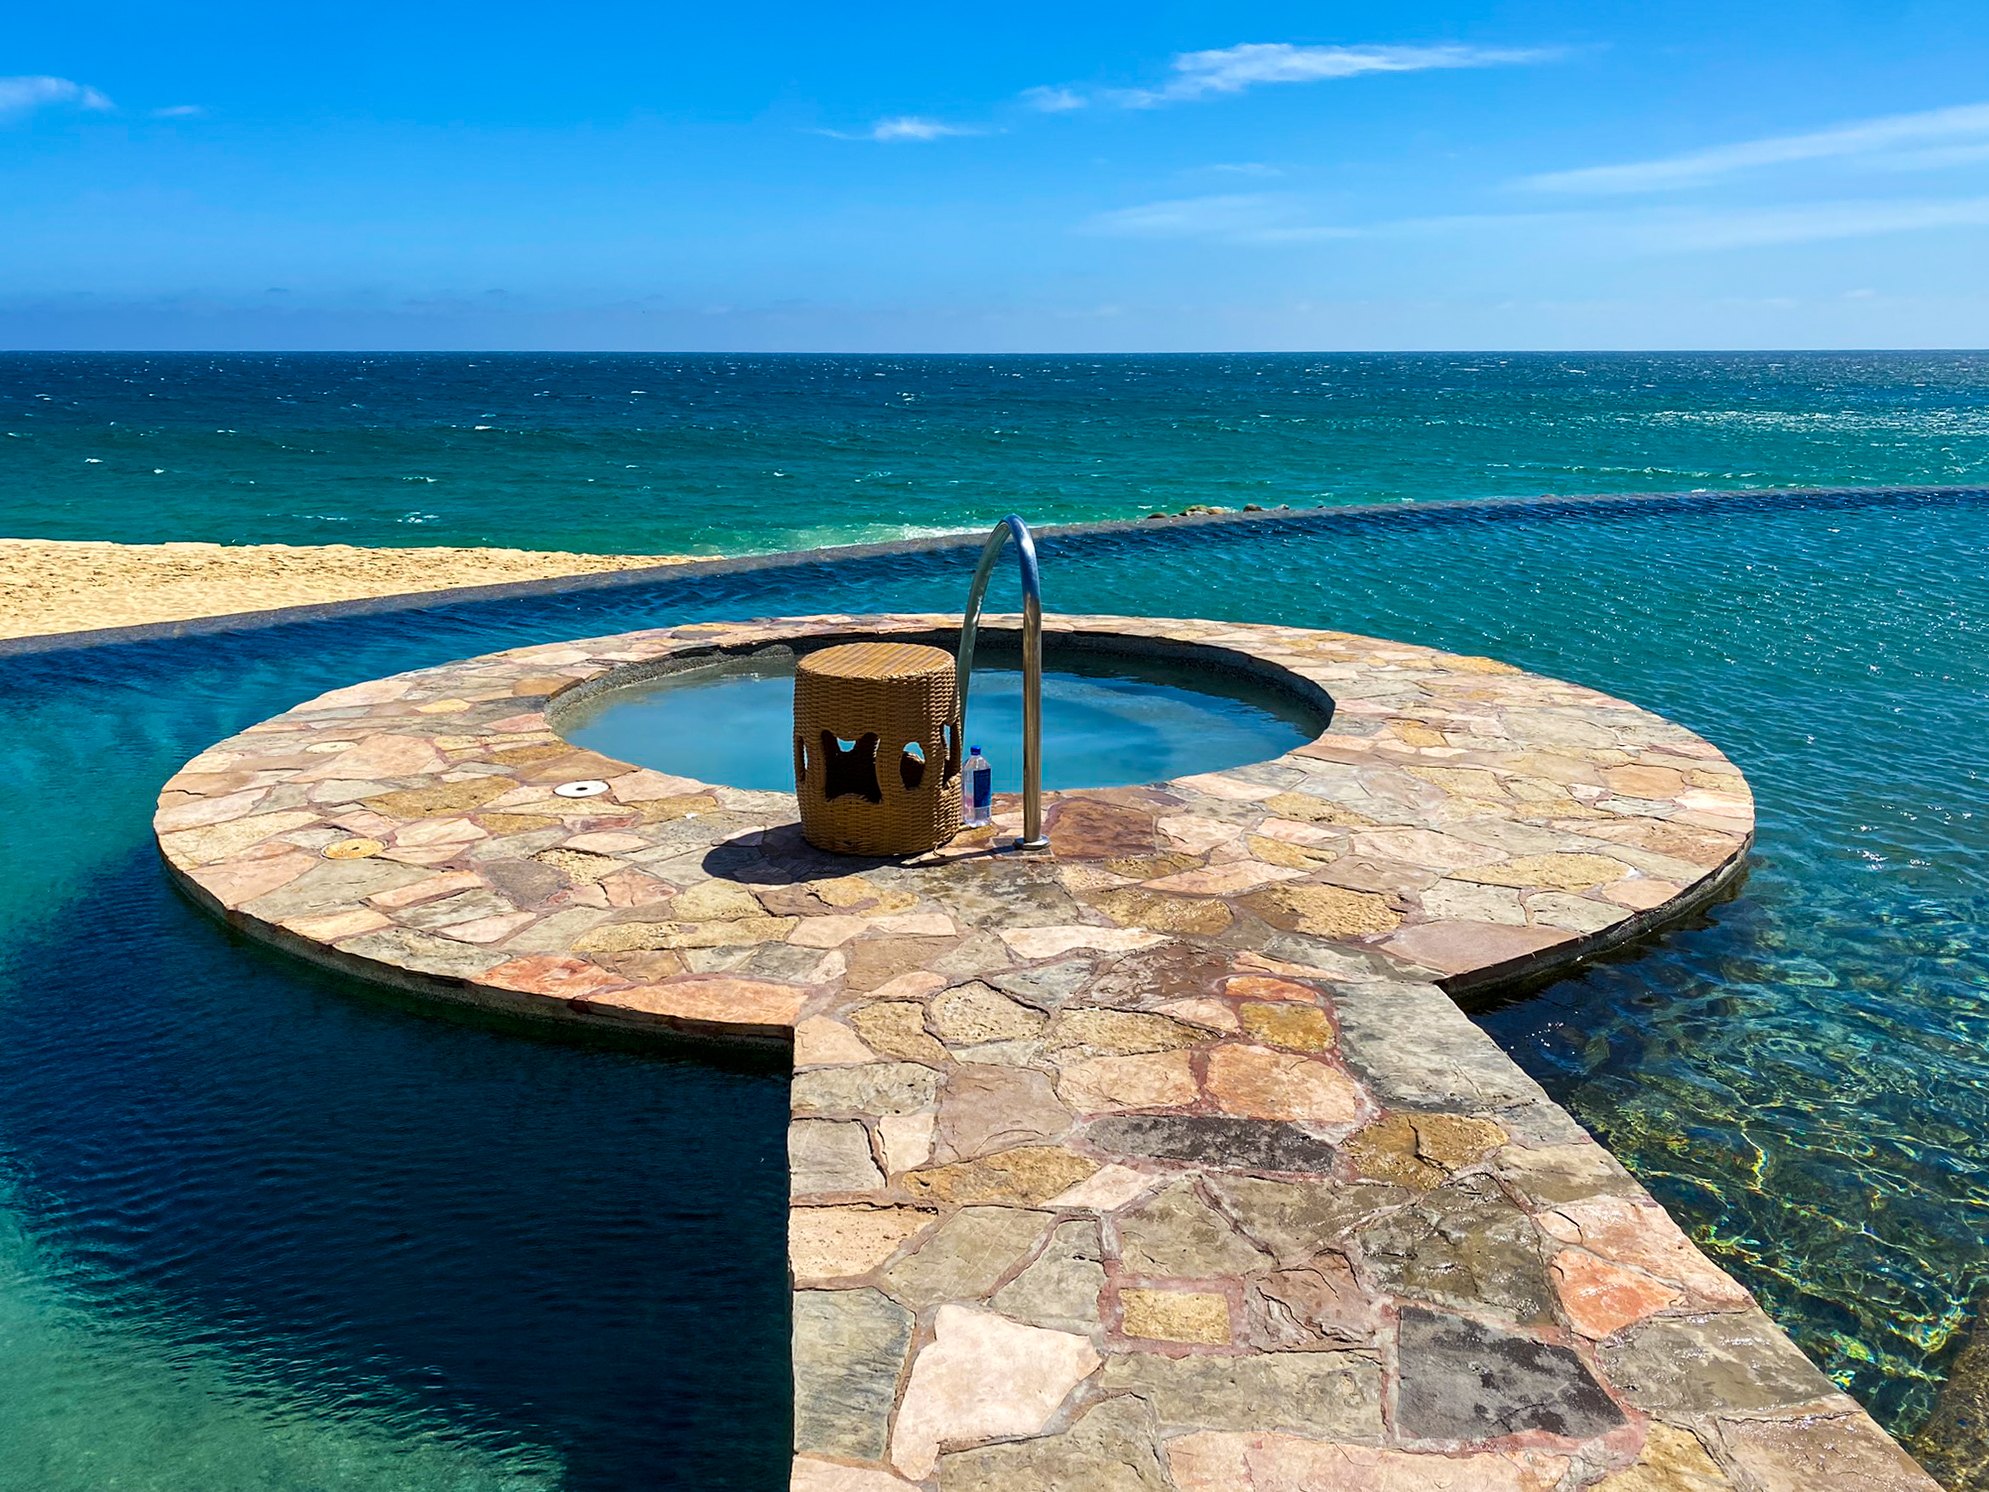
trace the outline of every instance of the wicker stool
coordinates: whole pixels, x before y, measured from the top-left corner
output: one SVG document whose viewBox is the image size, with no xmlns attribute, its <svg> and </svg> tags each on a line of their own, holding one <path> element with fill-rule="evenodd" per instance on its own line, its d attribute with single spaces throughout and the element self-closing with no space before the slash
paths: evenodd
<svg viewBox="0 0 1989 1492">
<path fill-rule="evenodd" d="M 872 855 L 913 855 L 945 843 L 961 828 L 955 658 L 933 646 L 863 641 L 831 647 L 802 657 L 796 669 L 794 713 L 795 772 L 803 832 L 810 844 L 832 852 Z"/>
</svg>

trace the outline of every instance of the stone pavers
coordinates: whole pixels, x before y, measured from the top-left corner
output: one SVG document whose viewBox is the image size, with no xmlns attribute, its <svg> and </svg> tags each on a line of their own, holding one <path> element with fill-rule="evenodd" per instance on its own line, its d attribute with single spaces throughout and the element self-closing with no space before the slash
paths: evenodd
<svg viewBox="0 0 1989 1492">
<path fill-rule="evenodd" d="M 546 718 L 558 695 L 722 652 L 944 630 L 944 619 L 832 617 L 678 628 L 518 650 L 339 689 L 210 748 L 165 785 L 156 824 L 167 861 L 194 896 L 244 930 L 328 964 L 441 998 L 602 1027 L 791 1041 L 796 1487 L 811 1492 L 998 1489 L 1370 1492 L 1690 1492 L 1933 1485 L 1447 997 L 1490 993 L 1642 934 L 1708 898 L 1739 870 L 1753 827 L 1743 779 L 1709 743 L 1630 704 L 1494 662 L 1342 634 L 1197 621 L 1054 617 L 1052 633 L 1206 657 L 1332 704 L 1332 729 L 1279 759 L 1148 787 L 1051 794 L 1049 857 L 998 853 L 985 830 L 910 862 L 836 860 L 800 841 L 791 796 L 708 785 L 616 763 L 564 743 Z"/>
</svg>

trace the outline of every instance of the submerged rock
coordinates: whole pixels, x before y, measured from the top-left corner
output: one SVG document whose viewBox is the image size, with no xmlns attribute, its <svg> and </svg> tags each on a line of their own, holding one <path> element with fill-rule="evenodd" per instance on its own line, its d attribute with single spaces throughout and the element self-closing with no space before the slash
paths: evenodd
<svg viewBox="0 0 1989 1492">
<path fill-rule="evenodd" d="M 1985 1330 L 1982 1312 L 1986 1301 L 1978 1301 L 1976 1318 L 1967 1343 L 1953 1363 L 1931 1418 L 1909 1444 L 1922 1466 L 1951 1492 L 1989 1492 L 1989 1330 Z"/>
</svg>

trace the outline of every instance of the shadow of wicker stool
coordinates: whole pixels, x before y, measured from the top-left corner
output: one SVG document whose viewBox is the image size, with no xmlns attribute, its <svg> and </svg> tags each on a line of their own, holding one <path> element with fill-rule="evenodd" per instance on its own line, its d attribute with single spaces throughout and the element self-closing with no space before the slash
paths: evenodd
<svg viewBox="0 0 1989 1492">
<path fill-rule="evenodd" d="M 864 642 L 834 646 L 802 657 L 796 668 L 794 708 L 795 771 L 803 834 L 817 848 L 846 854 L 905 855 L 927 851 L 951 839 L 961 828 L 955 658 L 940 648 L 915 644 Z"/>
</svg>

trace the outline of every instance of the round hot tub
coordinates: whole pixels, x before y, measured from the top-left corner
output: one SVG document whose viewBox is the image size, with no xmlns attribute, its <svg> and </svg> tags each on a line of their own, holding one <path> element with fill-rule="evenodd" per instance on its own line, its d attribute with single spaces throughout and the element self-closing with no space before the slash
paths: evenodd
<svg viewBox="0 0 1989 1492">
<path fill-rule="evenodd" d="M 1076 651 L 1047 642 L 1043 683 L 1044 786 L 1049 790 L 1132 786 L 1270 760 L 1316 737 L 1328 724 L 1322 710 L 1248 675 L 1142 653 Z M 645 678 L 582 695 L 555 714 L 554 725 L 565 739 L 604 756 L 699 781 L 757 790 L 793 790 L 793 759 L 790 741 L 795 654 L 784 649 Z M 964 743 L 979 746 L 992 765 L 996 791 L 1019 791 L 1022 679 L 1017 652 L 982 644 L 971 685 Z"/>
</svg>

